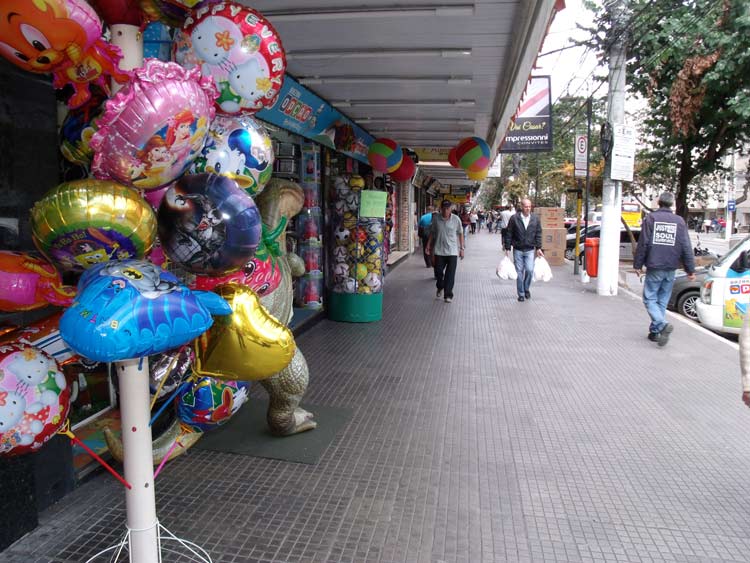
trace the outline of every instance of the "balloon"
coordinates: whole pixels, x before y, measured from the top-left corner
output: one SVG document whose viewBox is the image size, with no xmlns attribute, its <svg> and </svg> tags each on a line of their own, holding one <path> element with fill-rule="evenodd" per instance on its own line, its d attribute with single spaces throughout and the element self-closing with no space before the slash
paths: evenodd
<svg viewBox="0 0 750 563">
<path fill-rule="evenodd" d="M 176 35 L 173 50 L 174 59 L 186 68 L 200 67 L 204 75 L 213 79 L 219 93 L 215 99 L 217 107 L 223 113 L 253 113 L 265 107 L 273 106 L 283 83 L 286 66 L 286 58 L 282 43 L 274 27 L 257 11 L 233 2 L 222 2 L 197 9 L 188 16 L 181 32 Z"/>
<path fill-rule="evenodd" d="M 416 166 L 413 160 L 403 150 L 403 157 L 402 162 L 398 169 L 390 174 L 392 179 L 398 182 L 405 182 L 411 179 L 416 170 Z"/>
<path fill-rule="evenodd" d="M 140 0 L 140 4 L 141 8 L 148 18 L 155 21 L 159 21 L 172 27 L 181 28 L 192 9 L 196 9 L 209 4 L 216 3 L 221 0 L 206 0 L 202 1 L 194 0 Z"/>
<path fill-rule="evenodd" d="M 150 393 L 152 397 L 158 392 L 158 398 L 161 398 L 171 393 L 192 374 L 192 368 L 195 356 L 192 347 L 188 346 L 184 346 L 178 349 L 169 351 L 162 354 L 149 357 L 149 383 Z"/>
<path fill-rule="evenodd" d="M 253 200 L 230 179 L 213 174 L 198 174 L 185 176 L 169 188 L 158 212 L 158 232 L 164 251 L 171 260 L 192 273 L 210 275 L 219 275 L 233 272 L 243 267 L 255 253 L 261 237 L 261 216 Z"/>
<path fill-rule="evenodd" d="M 89 144 L 91 138 L 97 129 L 98 118 L 103 110 L 101 103 L 105 100 L 92 98 L 92 102 L 78 109 L 69 111 L 60 128 L 60 147 L 61 153 L 66 160 L 88 170 L 93 157 L 93 152 Z"/>
<path fill-rule="evenodd" d="M 23 454 L 37 450 L 54 435 L 66 421 L 70 405 L 70 390 L 57 362 L 50 356 L 38 349 L 20 343 L 4 344 L 0 350 L 0 372 L 3 376 L 0 380 L 0 454 L 6 456 Z"/>
<path fill-rule="evenodd" d="M 219 285 L 230 283 L 238 283 L 251 289 L 261 296 L 272 292 L 279 286 L 281 279 L 281 270 L 279 266 L 278 259 L 272 256 L 266 256 L 265 260 L 257 256 L 251 259 L 246 265 L 237 272 L 223 276 L 196 276 L 194 283 L 190 286 L 195 289 L 210 291 Z"/>
<path fill-rule="evenodd" d="M 456 147 L 456 156 L 458 163 L 461 168 L 470 172 L 478 172 L 489 167 L 491 163 L 490 158 L 490 147 L 484 140 L 478 137 L 468 137 L 461 140 Z"/>
<path fill-rule="evenodd" d="M 0 338 L 0 346 L 10 343 L 23 343 L 37 348 L 51 356 L 61 365 L 66 365 L 80 360 L 63 341 L 59 329 L 59 322 L 63 312 L 59 311 L 49 316 L 42 318 L 12 332 L 4 334 Z"/>
<path fill-rule="evenodd" d="M 65 271 L 81 271 L 95 264 L 117 259 L 142 258 L 152 245 L 156 234 L 156 216 L 151 208 L 135 191 L 113 182 L 88 179 L 61 184 L 44 195 L 31 209 L 31 229 L 33 242 L 52 262 Z"/>
<path fill-rule="evenodd" d="M 75 288 L 63 285 L 60 275 L 51 264 L 32 255 L 26 253 L 7 251 L 0 251 L 0 311 L 10 312 L 31 310 L 41 308 L 52 304 L 60 306 L 70 306 L 75 296 Z"/>
<path fill-rule="evenodd" d="M 478 181 L 482 180 L 486 178 L 488 174 L 488 168 L 477 171 L 467 171 L 467 177 L 472 180 Z"/>
<path fill-rule="evenodd" d="M 176 64 L 147 58 L 143 67 L 134 70 L 134 79 L 105 104 L 105 111 L 98 124 L 99 128 L 89 142 L 94 152 L 93 173 L 98 178 L 115 180 L 138 188 L 151 189 L 162 187 L 180 177 L 202 150 L 214 112 L 212 101 L 216 93 L 210 79 L 202 77 L 198 69 L 188 71 Z"/>
<path fill-rule="evenodd" d="M 126 24 L 140 27 L 145 22 L 146 17 L 139 4 L 138 0 L 88 0 L 97 11 L 108 26 L 115 24 Z"/>
<path fill-rule="evenodd" d="M 181 285 L 175 276 L 146 261 L 129 260 L 98 265 L 83 273 L 78 285 L 78 295 L 73 305 L 65 311 L 60 322 L 60 332 L 65 342 L 77 353 L 92 360 L 108 362 L 141 357 L 164 352 L 180 346 L 192 340 L 211 326 L 213 322 L 211 315 L 231 315 L 231 309 L 218 295 L 208 292 L 193 292 Z"/>
<path fill-rule="evenodd" d="M 95 11 L 83 0 L 2 0 L 3 13 L 0 22 L 0 54 L 20 68 L 37 73 L 53 73 L 53 86 L 59 89 L 70 83 L 75 93 L 68 101 L 69 107 L 75 108 L 84 104 L 90 99 L 89 84 L 93 82 L 108 93 L 108 76 L 112 76 L 117 82 L 126 82 L 130 74 L 119 69 L 118 64 L 122 56 L 120 50 L 101 38 L 101 22 Z"/>
<path fill-rule="evenodd" d="M 144 198 L 155 211 L 157 211 L 166 194 L 166 193 L 170 186 L 164 186 L 164 187 L 146 191 L 142 194 Z"/>
<path fill-rule="evenodd" d="M 233 311 L 231 316 L 218 320 L 213 327 L 196 341 L 196 364 L 194 370 L 198 375 L 209 376 L 224 380 L 244 380 L 248 381 L 265 379 L 282 370 L 291 362 L 296 347 L 293 335 L 287 327 L 274 317 L 261 305 L 258 297 L 252 290 L 238 284 L 229 284 L 216 287 L 215 291 L 228 302 Z"/>
<path fill-rule="evenodd" d="M 271 139 L 267 131 L 258 121 L 248 116 L 227 117 L 219 116 L 211 123 L 209 139 L 201 154 L 195 161 L 192 171 L 196 173 L 208 172 L 223 175 L 233 180 L 251 196 L 258 195 L 270 178 L 273 171 L 274 153 Z"/>
<path fill-rule="evenodd" d="M 459 168 L 459 165 L 456 153 L 456 149 L 455 147 L 450 149 L 448 156 L 448 160 L 451 166 L 455 168 Z"/>
<path fill-rule="evenodd" d="M 185 424 L 194 430 L 203 431 L 211 430 L 227 422 L 248 399 L 248 383 L 240 381 L 221 382 L 209 377 L 204 377 L 189 386 L 175 398 L 177 409 L 177 416 Z"/>
<path fill-rule="evenodd" d="M 403 157 L 403 152 L 399 145 L 391 139 L 383 138 L 378 138 L 368 147 L 368 160 L 373 169 L 380 172 L 389 173 L 396 171 L 401 164 Z"/>
</svg>

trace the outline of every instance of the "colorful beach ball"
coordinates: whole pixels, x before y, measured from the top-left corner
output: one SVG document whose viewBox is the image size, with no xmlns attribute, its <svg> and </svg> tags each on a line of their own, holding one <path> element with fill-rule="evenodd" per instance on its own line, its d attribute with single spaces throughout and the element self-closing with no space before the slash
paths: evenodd
<svg viewBox="0 0 750 563">
<path fill-rule="evenodd" d="M 490 160 L 490 149 L 488 144 L 482 139 L 478 137 L 468 137 L 461 140 L 456 147 L 456 156 L 459 166 L 463 169 L 470 172 L 478 172 L 489 167 L 491 163 Z"/>
<path fill-rule="evenodd" d="M 380 172 L 387 173 L 391 173 L 397 170 L 402 162 L 403 156 L 402 149 L 394 140 L 385 138 L 378 138 L 369 146 L 368 153 L 368 160 L 373 169 Z"/>
<path fill-rule="evenodd" d="M 476 171 L 467 171 L 467 177 L 471 180 L 477 181 L 484 180 L 488 175 L 488 169 L 487 168 Z"/>
</svg>

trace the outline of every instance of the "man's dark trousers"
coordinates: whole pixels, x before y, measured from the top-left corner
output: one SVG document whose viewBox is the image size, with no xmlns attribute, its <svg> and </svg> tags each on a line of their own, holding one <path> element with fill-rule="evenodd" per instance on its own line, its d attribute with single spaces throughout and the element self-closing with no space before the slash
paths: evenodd
<svg viewBox="0 0 750 563">
<path fill-rule="evenodd" d="M 437 280 L 436 286 L 438 290 L 443 290 L 443 296 L 446 298 L 453 298 L 453 290 L 457 266 L 458 256 L 447 256 L 435 255 L 435 273 Z"/>
<path fill-rule="evenodd" d="M 427 247 L 427 243 L 429 239 L 429 235 L 425 236 L 420 237 L 423 253 L 424 262 L 426 267 L 432 267 L 432 261 L 431 256 L 426 253 Z"/>
</svg>

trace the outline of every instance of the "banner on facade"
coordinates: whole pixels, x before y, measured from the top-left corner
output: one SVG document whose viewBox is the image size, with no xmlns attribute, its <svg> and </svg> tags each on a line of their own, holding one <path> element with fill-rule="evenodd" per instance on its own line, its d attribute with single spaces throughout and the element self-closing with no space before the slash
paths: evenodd
<svg viewBox="0 0 750 563">
<path fill-rule="evenodd" d="M 553 150 L 552 123 L 552 110 L 550 76 L 536 76 L 531 78 L 524 96 L 519 107 L 516 117 L 512 121 L 500 146 L 499 153 L 549 152 Z"/>
<path fill-rule="evenodd" d="M 448 162 L 448 154 L 452 147 L 410 147 L 417 155 L 420 162 L 429 162 L 431 161 Z"/>
<path fill-rule="evenodd" d="M 363 162 L 368 163 L 367 155 L 368 149 L 374 138 L 323 100 L 287 75 L 276 102 L 273 107 L 260 110 L 255 115 L 262 120 L 316 142 Z"/>
</svg>

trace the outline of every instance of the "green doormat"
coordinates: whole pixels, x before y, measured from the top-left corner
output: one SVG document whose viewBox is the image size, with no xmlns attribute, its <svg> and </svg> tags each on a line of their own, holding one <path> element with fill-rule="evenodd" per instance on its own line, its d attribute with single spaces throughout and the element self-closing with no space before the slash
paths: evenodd
<svg viewBox="0 0 750 563">
<path fill-rule="evenodd" d="M 338 432 L 352 417 L 352 409 L 326 406 L 302 405 L 303 408 L 314 414 L 314 418 L 318 425 L 316 429 L 286 437 L 274 437 L 268 429 L 266 419 L 267 401 L 250 399 L 226 425 L 206 433 L 193 447 L 202 450 L 218 451 L 309 464 L 316 464 Z"/>
</svg>

